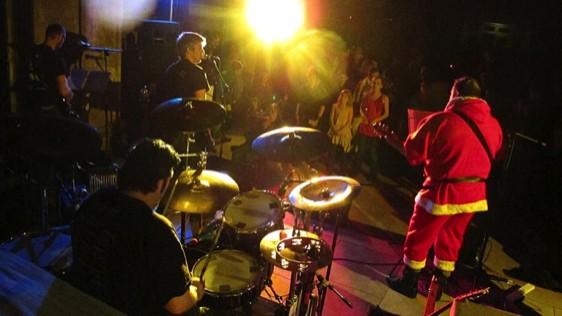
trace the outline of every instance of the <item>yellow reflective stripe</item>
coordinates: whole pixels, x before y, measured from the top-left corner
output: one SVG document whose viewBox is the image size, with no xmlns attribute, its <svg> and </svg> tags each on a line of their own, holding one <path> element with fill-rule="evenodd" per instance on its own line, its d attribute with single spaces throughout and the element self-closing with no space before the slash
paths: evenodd
<svg viewBox="0 0 562 316">
<path fill-rule="evenodd" d="M 429 213 L 433 215 L 451 215 L 463 213 L 470 213 L 488 211 L 487 199 L 479 200 L 474 202 L 461 204 L 437 204 L 432 201 L 428 199 L 417 196 L 415 202 Z"/>
<path fill-rule="evenodd" d="M 409 259 L 404 255 L 403 260 L 405 264 L 414 270 L 420 270 L 424 268 L 426 263 L 426 260 L 420 261 L 411 260 Z"/>
<path fill-rule="evenodd" d="M 455 268 L 455 261 L 451 261 L 441 260 L 436 257 L 434 257 L 434 266 L 443 271 L 449 272 L 453 272 Z"/>
</svg>

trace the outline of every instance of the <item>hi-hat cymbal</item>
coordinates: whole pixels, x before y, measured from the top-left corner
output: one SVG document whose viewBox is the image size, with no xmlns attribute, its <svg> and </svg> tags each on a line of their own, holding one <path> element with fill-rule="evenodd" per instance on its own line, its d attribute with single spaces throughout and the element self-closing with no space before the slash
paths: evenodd
<svg viewBox="0 0 562 316">
<path fill-rule="evenodd" d="M 337 210 L 349 205 L 354 197 L 360 192 L 360 184 L 354 179 L 348 177 L 338 176 L 325 176 L 318 177 L 302 183 L 295 187 L 289 194 L 289 200 L 292 206 L 301 210 L 313 212 L 319 212 Z"/>
<path fill-rule="evenodd" d="M 262 134 L 252 141 L 252 150 L 271 160 L 283 162 L 295 162 L 308 160 L 327 152 L 331 145 L 330 140 L 326 134 L 318 130 L 305 127 L 282 127 Z"/>
<path fill-rule="evenodd" d="M 260 250 L 264 258 L 269 262 L 285 270 L 302 272 L 307 271 L 315 271 L 328 265 L 332 259 L 332 253 L 326 242 L 313 233 L 298 229 L 293 237 L 293 230 L 289 229 L 284 230 L 277 230 L 269 233 L 260 241 Z"/>
<path fill-rule="evenodd" d="M 163 128 L 189 132 L 193 132 L 207 129 L 215 126 L 223 122 L 226 117 L 226 111 L 223 106 L 215 102 L 189 98 L 174 98 L 160 104 L 153 110 L 151 114 L 154 124 Z"/>
<path fill-rule="evenodd" d="M 221 208 L 231 199 L 239 193 L 239 188 L 237 183 L 228 175 L 220 172 L 208 170 L 203 170 L 200 175 L 196 174 L 197 170 L 188 170 L 183 172 L 179 176 L 177 186 L 172 196 L 169 207 L 174 211 L 192 214 L 206 214 L 214 212 Z"/>
</svg>

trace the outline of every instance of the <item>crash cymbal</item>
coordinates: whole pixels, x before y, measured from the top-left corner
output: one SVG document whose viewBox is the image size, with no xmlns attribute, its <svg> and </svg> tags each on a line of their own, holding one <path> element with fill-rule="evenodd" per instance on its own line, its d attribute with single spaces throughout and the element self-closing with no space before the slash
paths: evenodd
<svg viewBox="0 0 562 316">
<path fill-rule="evenodd" d="M 305 272 L 306 271 L 315 271 L 328 265 L 332 259 L 332 253 L 326 242 L 313 233 L 301 230 L 296 231 L 296 236 L 292 237 L 293 230 L 287 229 L 285 230 L 277 230 L 269 233 L 260 241 L 260 250 L 264 258 L 269 262 L 285 270 Z"/>
<path fill-rule="evenodd" d="M 360 192 L 360 184 L 354 179 L 348 177 L 338 176 L 324 176 L 311 179 L 296 186 L 289 194 L 289 200 L 292 206 L 301 210 L 313 212 L 319 212 L 336 210 L 349 205 L 354 197 Z"/>
<path fill-rule="evenodd" d="M 236 182 L 228 175 L 220 172 L 209 170 L 204 170 L 198 175 L 198 170 L 188 170 L 181 173 L 178 179 L 178 183 L 171 199 L 169 207 L 174 211 L 192 214 L 207 214 L 216 211 L 225 205 L 228 201 L 239 193 L 239 188 Z"/>
<path fill-rule="evenodd" d="M 326 134 L 318 130 L 305 127 L 283 127 L 262 134 L 252 141 L 252 150 L 271 160 L 283 162 L 296 162 L 308 160 L 327 152 L 331 145 L 330 140 Z"/>
<path fill-rule="evenodd" d="M 69 159 L 73 160 L 88 159 L 94 157 L 98 154 L 101 147 L 101 137 L 96 128 L 86 123 L 75 119 L 50 117 L 52 118 L 45 118 L 33 119 L 27 122 L 29 130 L 26 134 L 25 144 L 32 153 L 49 158 L 58 159 Z"/>
<path fill-rule="evenodd" d="M 226 112 L 223 106 L 215 102 L 203 100 L 187 98 L 175 98 L 164 102 L 159 105 L 153 110 L 151 114 L 154 124 L 163 128 L 189 132 L 193 132 L 207 129 L 215 126 L 223 122 L 226 117 Z"/>
</svg>

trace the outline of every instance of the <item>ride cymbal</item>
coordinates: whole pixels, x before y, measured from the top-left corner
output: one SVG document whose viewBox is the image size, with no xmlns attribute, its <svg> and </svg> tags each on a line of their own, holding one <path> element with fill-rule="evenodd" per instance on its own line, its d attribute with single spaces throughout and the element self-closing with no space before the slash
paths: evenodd
<svg viewBox="0 0 562 316">
<path fill-rule="evenodd" d="M 151 113 L 153 124 L 164 129 L 170 129 L 178 131 L 193 132 L 204 130 L 215 126 L 223 122 L 226 117 L 226 111 L 223 106 L 215 102 L 211 101 L 188 98 L 174 98 L 159 104 Z"/>
<path fill-rule="evenodd" d="M 252 150 L 260 154 L 270 160 L 282 162 L 296 162 L 309 160 L 327 152 L 331 145 L 330 140 L 326 134 L 318 130 L 305 127 L 283 127 L 262 134 L 252 141 Z"/>
</svg>

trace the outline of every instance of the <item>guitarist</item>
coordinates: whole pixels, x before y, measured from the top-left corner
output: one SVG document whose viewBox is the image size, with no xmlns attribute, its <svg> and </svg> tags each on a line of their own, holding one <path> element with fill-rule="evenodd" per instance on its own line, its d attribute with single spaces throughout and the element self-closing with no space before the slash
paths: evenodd
<svg viewBox="0 0 562 316">
<path fill-rule="evenodd" d="M 465 231 L 475 212 L 487 212 L 486 186 L 485 182 L 490 173 L 492 161 L 500 149 L 502 142 L 502 130 L 497 120 L 492 116 L 490 106 L 481 97 L 481 90 L 477 81 L 470 77 L 462 77 L 454 81 L 448 103 L 443 111 L 430 115 L 422 120 L 415 131 L 409 135 L 403 144 L 404 154 L 411 165 L 423 165 L 425 178 L 423 185 L 415 199 L 414 209 L 406 236 L 403 260 L 406 266 L 401 278 L 391 277 L 386 279 L 391 288 L 411 298 L 415 298 L 417 294 L 417 285 L 421 269 L 425 267 L 429 247 L 434 246 L 434 262 L 437 278 L 443 287 L 454 268 Z M 396 144 L 400 142 L 395 133 L 386 134 L 387 142 Z"/>
<path fill-rule="evenodd" d="M 46 29 L 44 42 L 36 46 L 32 55 L 30 74 L 31 89 L 31 111 L 46 115 L 52 115 L 59 116 L 67 113 L 69 109 L 70 101 L 73 97 L 73 93 L 70 87 L 68 79 L 68 68 L 64 60 L 59 54 L 59 50 L 65 42 L 66 36 L 66 30 L 61 24 L 49 24 Z"/>
</svg>

